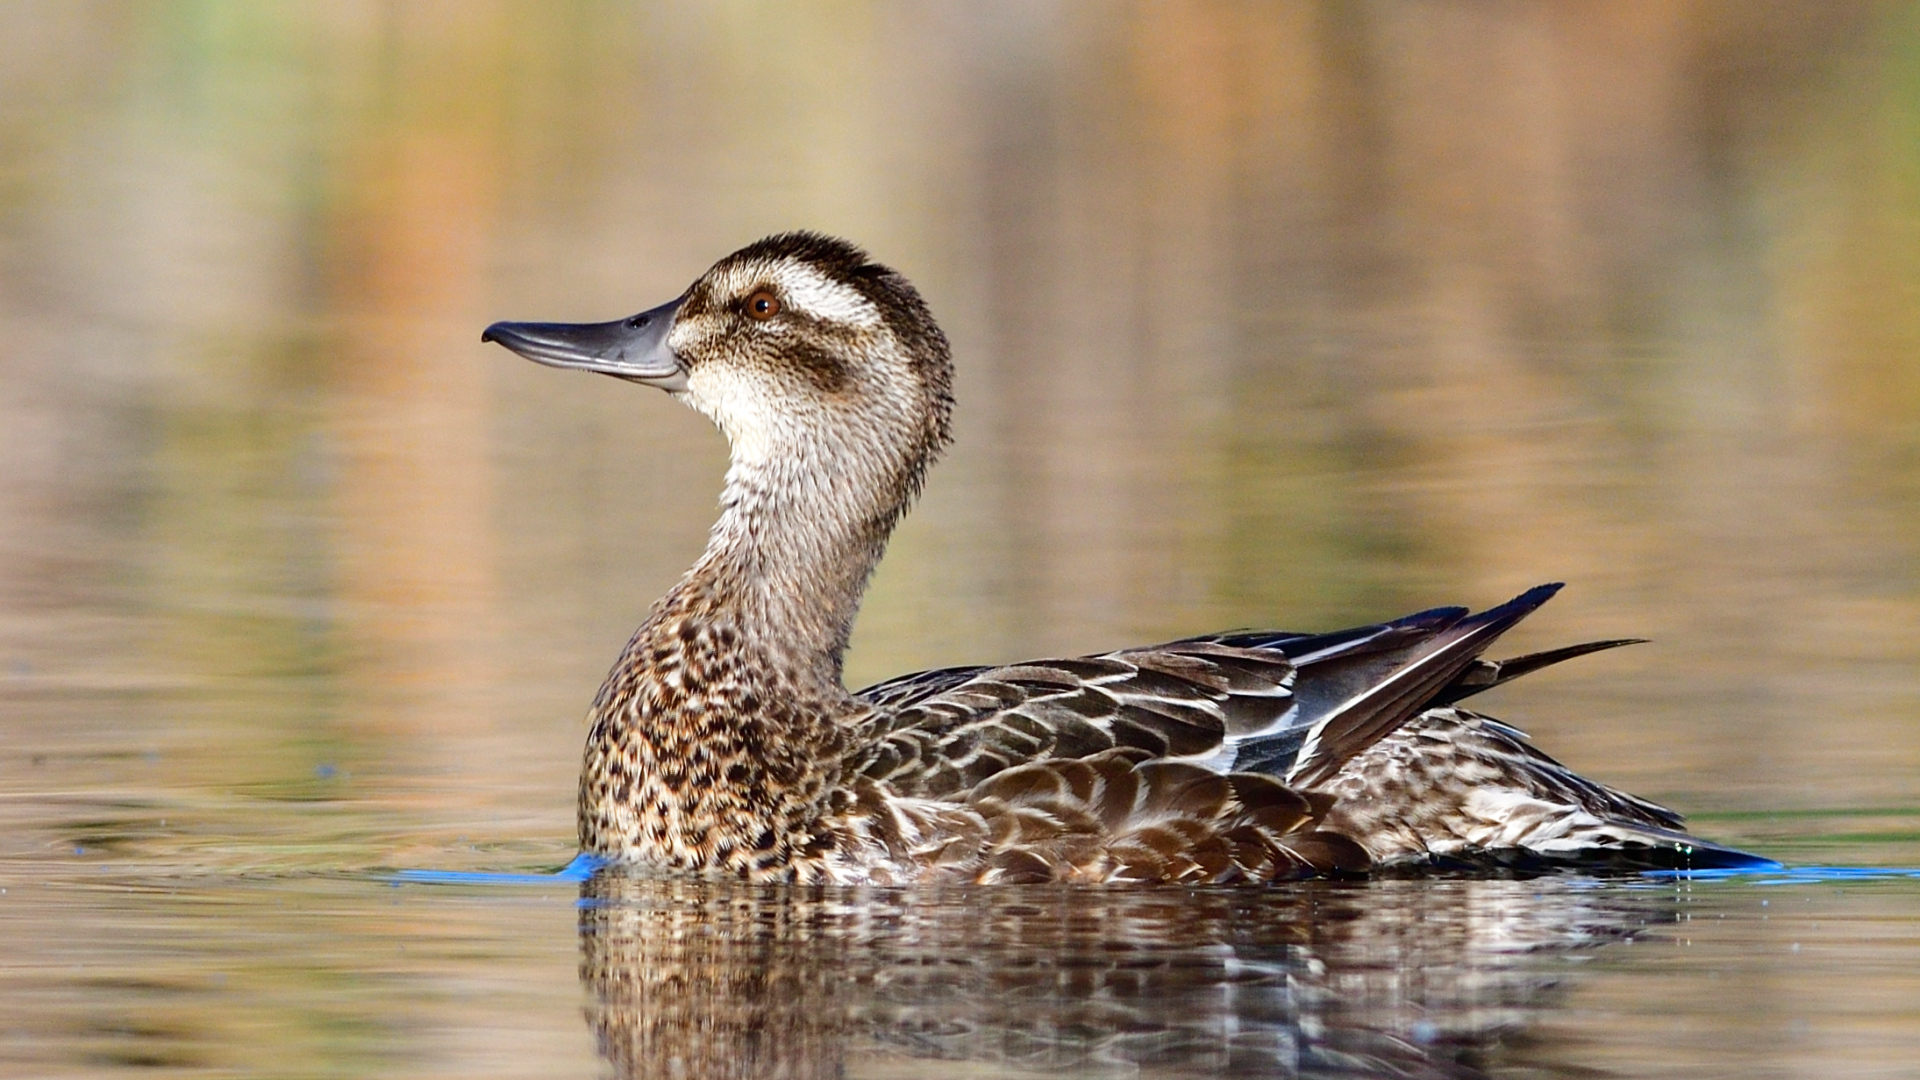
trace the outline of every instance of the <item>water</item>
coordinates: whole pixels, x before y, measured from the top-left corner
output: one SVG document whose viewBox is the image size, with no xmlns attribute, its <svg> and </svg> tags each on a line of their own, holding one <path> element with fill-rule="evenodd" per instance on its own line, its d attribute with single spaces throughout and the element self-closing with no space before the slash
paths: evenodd
<svg viewBox="0 0 1920 1080">
<path fill-rule="evenodd" d="M 1912 959 L 1920 929 L 1912 883 L 1855 880 L 1756 887 L 1747 882 L 1403 881 L 1304 884 L 1271 890 L 1009 888 L 918 892 L 784 889 L 612 877 L 579 884 L 399 885 L 364 877 L 219 875 L 134 879 L 101 866 L 38 883 L 15 872 L 3 902 L 11 931 L 36 912 L 60 912 L 27 935 L 10 935 L 0 1065 L 13 1075 L 84 1075 L 138 1068 L 253 1075 L 949 1076 L 1589 1076 L 1906 1076 L 1920 1048 Z"/>
<path fill-rule="evenodd" d="M 669 299 L 714 258 L 767 231 L 804 225 L 852 235 L 919 282 L 956 345 L 960 436 L 875 581 L 848 665 L 858 683 L 925 666 L 1083 652 L 1244 624 L 1324 630 L 1444 603 L 1492 604 L 1542 580 L 1572 583 L 1503 648 L 1632 635 L 1654 638 L 1490 693 L 1485 705 L 1585 772 L 1679 807 L 1702 834 L 1801 866 L 1920 868 L 1920 10 L 1907 3 L 1592 5 L 871 4 L 809 9 L 601 4 L 15 4 L 0 15 L 0 1074 L 1113 1076 L 1348 1075 L 1920 1076 L 1920 882 L 1907 876 L 1324 883 L 1240 893 L 1156 889 L 802 893 L 648 879 L 528 880 L 569 862 L 581 713 L 627 632 L 703 542 L 724 457 L 718 436 L 657 393 L 536 368 L 476 339 L 497 318 L 607 319 Z"/>
</svg>

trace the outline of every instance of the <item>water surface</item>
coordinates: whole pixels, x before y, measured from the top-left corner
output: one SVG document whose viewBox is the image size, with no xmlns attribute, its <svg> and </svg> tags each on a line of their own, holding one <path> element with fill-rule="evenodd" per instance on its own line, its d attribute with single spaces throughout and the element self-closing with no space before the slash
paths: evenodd
<svg viewBox="0 0 1920 1080">
<path fill-rule="evenodd" d="M 569 861 L 582 712 L 628 631 L 702 544 L 724 461 L 719 437 L 658 393 L 533 366 L 477 339 L 494 319 L 609 319 L 669 299 L 716 257 L 766 232 L 804 225 L 853 236 L 919 283 L 956 346 L 959 438 L 876 579 L 848 665 L 858 683 L 925 666 L 1085 652 L 1233 626 L 1329 629 L 1444 603 L 1490 604 L 1551 579 L 1571 586 L 1505 643 L 1514 653 L 1594 637 L 1654 638 L 1490 693 L 1485 706 L 1582 771 L 1685 810 L 1701 833 L 1802 866 L 1920 867 L 1920 10 L 1910 3 L 1244 4 L 921 3 L 828 5 L 13 3 L 0 13 L 0 1075 L 1039 1075 L 1915 1076 L 1920 884 L 1907 877 L 1310 884 L 1242 895 L 1178 890 L 803 894 L 648 880 L 430 885 L 397 870 L 545 873 Z"/>
</svg>

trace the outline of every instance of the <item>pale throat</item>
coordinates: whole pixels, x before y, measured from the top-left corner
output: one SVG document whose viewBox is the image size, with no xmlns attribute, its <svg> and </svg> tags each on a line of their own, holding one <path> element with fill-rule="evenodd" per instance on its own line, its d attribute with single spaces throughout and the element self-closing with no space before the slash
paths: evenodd
<svg viewBox="0 0 1920 1080">
<path fill-rule="evenodd" d="M 840 689 L 841 660 L 865 587 L 883 552 L 893 522 L 904 508 L 899 479 L 908 466 L 833 438 L 790 428 L 772 439 L 735 436 L 719 514 L 703 554 L 684 579 L 715 599 L 748 638 L 780 652 L 799 669 Z"/>
</svg>

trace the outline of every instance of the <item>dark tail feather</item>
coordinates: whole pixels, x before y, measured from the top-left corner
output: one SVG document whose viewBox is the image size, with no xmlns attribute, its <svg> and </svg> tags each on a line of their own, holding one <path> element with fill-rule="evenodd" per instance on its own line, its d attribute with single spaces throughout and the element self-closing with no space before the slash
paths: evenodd
<svg viewBox="0 0 1920 1080">
<path fill-rule="evenodd" d="M 1494 640 L 1547 601 L 1564 586 L 1559 582 L 1536 587 L 1496 608 L 1463 619 L 1441 631 L 1403 666 L 1330 712 L 1309 733 L 1285 782 L 1293 786 L 1312 786 L 1329 780 L 1344 762 L 1394 730 L 1428 706 L 1439 692 L 1450 685 Z"/>
<path fill-rule="evenodd" d="M 1648 838 L 1649 843 L 1590 848 L 1563 854 L 1549 854 L 1518 848 L 1430 856 L 1426 862 L 1391 865 L 1384 870 L 1384 875 L 1446 872 L 1527 876 L 1574 871 L 1593 874 L 1649 872 L 1678 875 L 1707 871 L 1761 873 L 1785 869 L 1782 864 L 1772 859 L 1679 834 L 1668 838 Z"/>
<path fill-rule="evenodd" d="M 1278 650 L 1296 662 L 1306 663 L 1327 655 L 1350 657 L 1389 651 L 1413 639 L 1453 624 L 1470 613 L 1465 607 L 1440 607 L 1408 615 L 1385 623 L 1368 625 L 1327 633 L 1307 633 L 1265 630 L 1244 630 L 1191 637 L 1171 644 L 1201 642 L 1222 644 L 1237 648 Z"/>
<path fill-rule="evenodd" d="M 1747 871 L 1781 870 L 1781 864 L 1774 860 L 1700 839 L 1683 831 L 1663 829 L 1629 822 L 1611 823 L 1617 839 L 1614 843 L 1590 846 L 1569 854 L 1543 857 L 1545 861 L 1592 870 Z"/>
<path fill-rule="evenodd" d="M 1494 661 L 1476 659 L 1432 699 L 1432 706 L 1448 705 L 1557 663 L 1593 653 L 1624 646 L 1645 643 L 1648 639 L 1611 639 L 1580 644 Z"/>
<path fill-rule="evenodd" d="M 1657 868 L 1682 871 L 1708 870 L 1757 871 L 1782 870 L 1782 864 L 1772 859 L 1690 837 L 1688 842 L 1662 853 L 1665 857 Z"/>
</svg>

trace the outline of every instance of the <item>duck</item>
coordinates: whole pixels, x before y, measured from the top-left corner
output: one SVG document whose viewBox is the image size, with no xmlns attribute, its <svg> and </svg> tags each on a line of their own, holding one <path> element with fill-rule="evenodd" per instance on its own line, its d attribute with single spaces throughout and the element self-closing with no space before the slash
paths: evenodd
<svg viewBox="0 0 1920 1080">
<path fill-rule="evenodd" d="M 578 840 L 585 858 L 652 871 L 801 884 L 904 885 L 918 882 L 1220 885 L 1414 872 L 1513 873 L 1555 868 L 1737 870 L 1778 864 L 1692 836 L 1676 812 L 1580 775 L 1536 748 L 1522 731 L 1461 706 L 1466 698 L 1562 661 L 1636 642 L 1608 639 L 1493 661 L 1481 654 L 1562 588 L 1548 583 L 1478 613 L 1451 605 L 1329 634 L 1237 630 L 1087 656 L 922 671 L 849 692 L 842 665 L 861 598 L 893 532 L 951 439 L 953 364 L 949 343 L 916 287 L 852 242 L 810 231 L 769 235 L 719 260 L 675 299 L 622 319 L 599 323 L 495 322 L 481 336 L 533 362 L 657 388 L 709 418 L 730 444 L 718 515 L 703 553 L 644 617 L 593 699 L 578 795 Z"/>
</svg>

